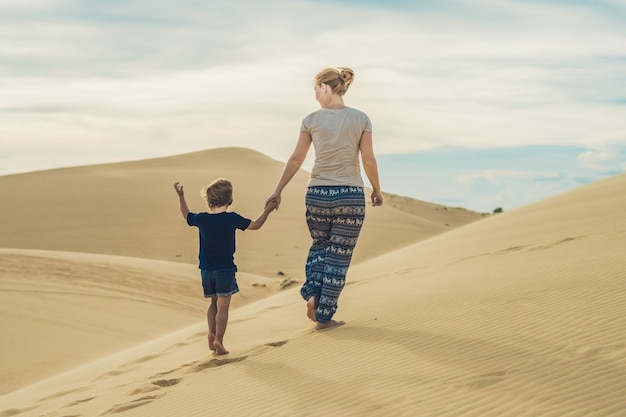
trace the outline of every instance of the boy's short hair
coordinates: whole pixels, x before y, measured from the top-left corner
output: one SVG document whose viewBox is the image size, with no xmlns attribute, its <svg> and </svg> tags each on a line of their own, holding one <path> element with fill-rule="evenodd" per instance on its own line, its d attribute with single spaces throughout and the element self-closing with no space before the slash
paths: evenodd
<svg viewBox="0 0 626 417">
<path fill-rule="evenodd" d="M 214 208 L 232 204 L 233 200 L 232 201 L 233 188 L 232 183 L 228 180 L 224 178 L 218 178 L 205 188 L 202 191 L 202 197 L 206 199 L 209 208 L 212 209 Z"/>
</svg>

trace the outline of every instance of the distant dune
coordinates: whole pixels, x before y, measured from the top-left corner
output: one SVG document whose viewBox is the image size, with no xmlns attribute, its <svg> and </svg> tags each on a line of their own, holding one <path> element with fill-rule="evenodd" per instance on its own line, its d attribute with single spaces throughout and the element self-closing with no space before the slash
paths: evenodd
<svg viewBox="0 0 626 417">
<path fill-rule="evenodd" d="M 196 211 L 206 211 L 206 205 L 200 197 L 200 189 L 217 177 L 229 177 L 235 185 L 235 201 L 232 209 L 252 218 L 259 214 L 283 167 L 281 163 L 249 149 L 227 148 L 149 160 L 59 169 L 0 177 L 0 189 L 7 204 L 2 204 L 0 220 L 0 256 L 2 329 L 7 341 L 0 349 L 0 355 L 6 363 L 0 393 L 40 379 L 201 320 L 207 305 L 200 292 L 197 264 L 197 231 L 187 226 L 179 211 L 177 198 L 171 185 L 178 180 L 184 182 L 189 206 Z M 239 233 L 237 259 L 241 292 L 233 300 L 233 308 L 262 298 L 303 281 L 303 264 L 310 240 L 303 217 L 303 198 L 308 174 L 302 171 L 285 190 L 283 203 L 261 231 Z M 409 214 L 391 207 L 368 209 L 368 219 L 354 260 L 354 264 L 449 229 L 442 218 L 433 217 L 436 209 L 423 205 L 423 215 L 413 206 Z M 457 225 L 482 218 L 475 212 L 473 217 L 459 216 Z"/>
<path fill-rule="evenodd" d="M 285 164 L 254 151 L 240 148 L 224 148 L 157 159 L 52 170 L 0 177 L 0 189 L 7 204 L 3 204 L 0 222 L 0 247 L 97 253 L 193 263 L 197 261 L 196 229 L 188 228 L 178 210 L 178 200 L 171 185 L 177 180 L 184 184 L 190 209 L 197 211 L 206 211 L 206 205 L 200 196 L 200 189 L 219 176 L 229 178 L 234 184 L 234 204 L 230 209 L 248 217 L 255 217 L 262 211 L 265 200 L 271 193 Z M 303 272 L 302 266 L 310 240 L 304 219 L 304 195 L 308 173 L 301 171 L 285 189 L 281 209 L 273 214 L 262 232 L 242 232 L 238 238 L 238 264 L 241 270 L 274 277 L 279 271 L 299 279 Z M 446 217 L 432 216 L 436 208 L 443 210 L 444 206 L 424 205 L 422 211 L 413 209 L 410 213 L 389 206 L 369 210 L 365 227 L 353 261 L 359 262 L 448 230 L 447 224 L 457 226 L 482 218 L 480 214 L 472 212 Z"/>
<path fill-rule="evenodd" d="M 215 358 L 206 347 L 203 300 L 198 300 L 194 232 L 184 228 L 170 183 L 177 178 L 196 189 L 209 180 L 196 179 L 201 160 L 218 155 L 220 161 L 244 160 L 247 167 L 265 167 L 254 185 L 243 185 L 246 174 L 234 168 L 225 174 L 235 180 L 237 212 L 256 212 L 283 165 L 248 150 L 229 149 L 156 160 L 0 177 L 0 187 L 33 184 L 30 175 L 49 179 L 50 214 L 33 208 L 9 209 L 15 222 L 3 224 L 0 258 L 4 369 L 12 370 L 3 381 L 4 395 L 0 397 L 0 416 L 269 416 L 623 416 L 626 409 L 626 303 L 626 258 L 622 253 L 626 243 L 626 173 L 509 212 L 467 220 L 465 210 L 434 206 L 428 215 L 412 214 L 412 207 L 430 203 L 412 202 L 402 207 L 370 208 L 358 261 L 351 268 L 337 314 L 347 325 L 321 333 L 312 330 L 295 284 L 279 290 L 284 279 L 299 280 L 307 243 L 302 223 L 301 201 L 305 172 L 291 185 L 283 207 L 260 232 L 241 233 L 240 253 L 259 251 L 240 261 L 246 298 L 231 312 L 227 341 L 231 354 Z M 81 203 L 65 211 L 59 195 L 64 187 L 89 196 L 93 204 Z M 172 243 L 149 227 L 151 222 L 163 222 Z M 31 246 L 24 236 L 11 240 L 6 228 L 31 234 Z M 36 228 L 26 219 L 31 219 L 47 233 L 37 248 Z M 95 357 L 77 347 L 83 343 L 100 352 Z M 80 171 L 94 192 L 75 178 Z M 153 205 L 157 207 L 146 219 L 137 220 Z M 164 165 L 181 175 L 169 178 Z M 60 214 L 78 212 L 72 222 Z M 267 248 L 272 247 L 274 261 L 267 260 Z M 67 253 L 83 244 L 82 253 Z M 15 202 L 28 193 L 11 195 Z M 47 350 L 48 341 L 56 341 L 54 349 Z M 53 226 L 60 241 L 54 245 Z M 58 236 L 68 228 L 67 240 Z M 144 250 L 161 254 L 148 257 Z M 28 339 L 32 346 L 16 343 Z"/>
</svg>

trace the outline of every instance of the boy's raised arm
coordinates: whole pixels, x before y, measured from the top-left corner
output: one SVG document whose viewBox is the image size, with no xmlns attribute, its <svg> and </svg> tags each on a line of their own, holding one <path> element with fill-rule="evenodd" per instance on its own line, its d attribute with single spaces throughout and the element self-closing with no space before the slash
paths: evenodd
<svg viewBox="0 0 626 417">
<path fill-rule="evenodd" d="M 178 182 L 177 181 L 174 185 L 175 190 L 179 197 L 180 209 L 183 216 L 186 220 L 190 211 L 187 205 L 184 195 L 183 185 Z"/>
</svg>

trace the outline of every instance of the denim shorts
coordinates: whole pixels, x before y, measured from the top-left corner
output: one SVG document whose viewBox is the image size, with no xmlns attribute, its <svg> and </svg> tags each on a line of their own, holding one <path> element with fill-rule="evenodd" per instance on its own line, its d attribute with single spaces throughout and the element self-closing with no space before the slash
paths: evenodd
<svg viewBox="0 0 626 417">
<path fill-rule="evenodd" d="M 222 269 L 209 271 L 205 270 L 201 270 L 202 284 L 205 298 L 216 296 L 221 297 L 226 297 L 239 292 L 239 290 L 235 276 L 236 268 L 226 268 Z"/>
</svg>

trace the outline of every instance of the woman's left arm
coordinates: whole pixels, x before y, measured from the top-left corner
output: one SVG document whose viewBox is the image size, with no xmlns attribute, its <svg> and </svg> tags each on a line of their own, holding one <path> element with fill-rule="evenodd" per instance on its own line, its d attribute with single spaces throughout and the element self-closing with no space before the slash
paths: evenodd
<svg viewBox="0 0 626 417">
<path fill-rule="evenodd" d="M 360 143 L 360 152 L 364 170 L 373 189 L 371 196 L 371 200 L 372 206 L 381 206 L 383 203 L 383 199 L 380 187 L 377 163 L 374 153 L 373 148 L 372 132 L 365 131 L 362 135 Z"/>
</svg>

